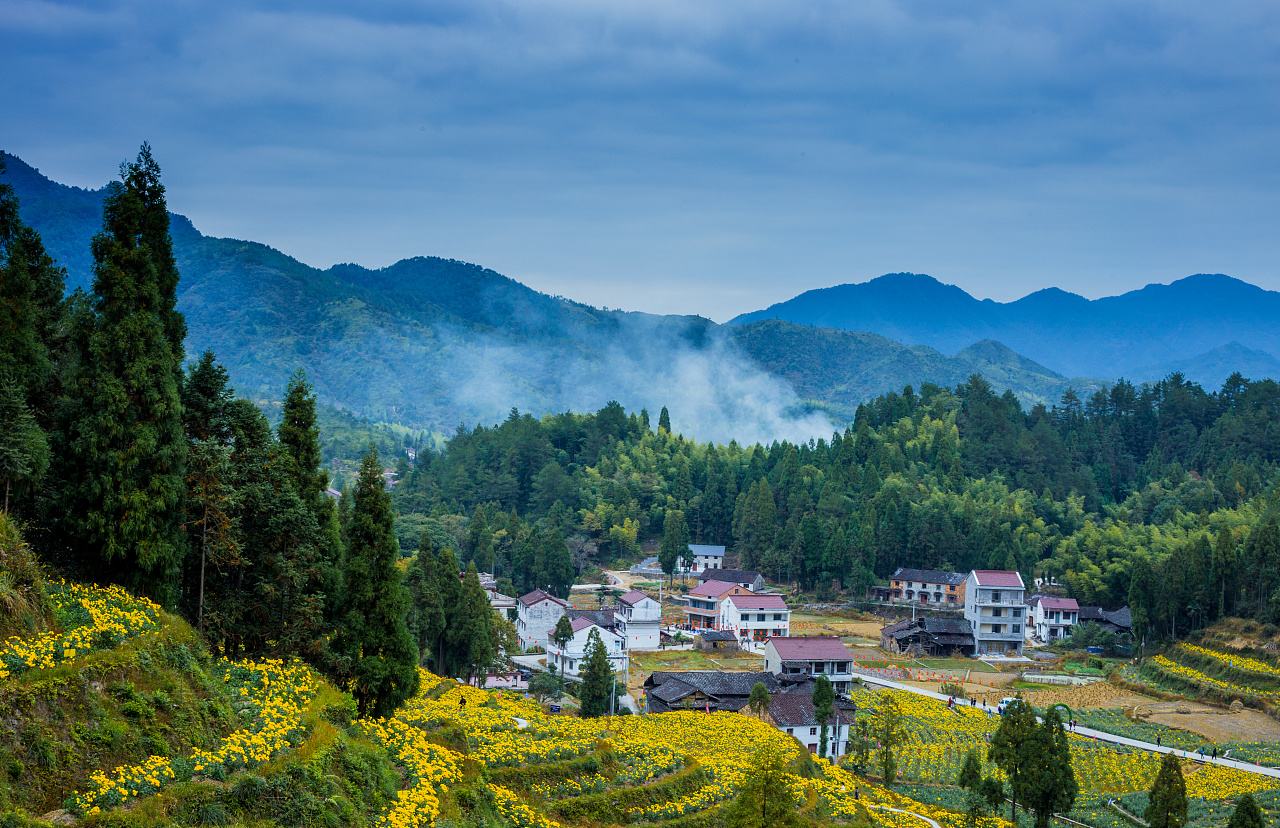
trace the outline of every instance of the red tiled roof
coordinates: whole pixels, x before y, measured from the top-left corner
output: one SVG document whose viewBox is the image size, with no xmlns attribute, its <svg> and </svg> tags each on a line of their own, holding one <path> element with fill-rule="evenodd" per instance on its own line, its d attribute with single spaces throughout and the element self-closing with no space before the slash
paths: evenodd
<svg viewBox="0 0 1280 828">
<path fill-rule="evenodd" d="M 853 660 L 853 655 L 841 641 L 835 637 L 811 636 L 813 637 L 776 637 L 768 639 L 783 661 L 833 660 Z"/>
<path fill-rule="evenodd" d="M 739 609 L 757 610 L 766 609 L 787 609 L 782 596 L 767 594 L 730 595 L 729 600 Z"/>
<path fill-rule="evenodd" d="M 991 570 L 973 570 L 975 575 L 978 585 L 988 587 L 1026 588 L 1020 575 L 1017 571 Z"/>
<path fill-rule="evenodd" d="M 574 633 L 576 633 L 591 626 L 595 623 L 592 619 L 584 617 L 571 619 L 570 626 Z"/>
<path fill-rule="evenodd" d="M 569 606 L 568 602 L 558 598 L 540 589 L 538 589 L 522 596 L 518 600 L 525 606 L 531 606 L 544 600 L 550 600 L 562 606 L 567 607 Z"/>
<path fill-rule="evenodd" d="M 634 605 L 649 597 L 646 593 L 633 589 L 619 597 L 619 602 L 630 605 Z"/>
<path fill-rule="evenodd" d="M 688 595 L 699 597 L 712 598 L 718 598 L 737 586 L 736 584 L 719 581 L 712 580 L 704 582 L 693 589 L 689 590 Z"/>
<path fill-rule="evenodd" d="M 1075 598 L 1066 598 L 1046 596 L 1039 596 L 1037 600 L 1043 608 L 1047 609 L 1079 611 L 1079 606 Z"/>
</svg>

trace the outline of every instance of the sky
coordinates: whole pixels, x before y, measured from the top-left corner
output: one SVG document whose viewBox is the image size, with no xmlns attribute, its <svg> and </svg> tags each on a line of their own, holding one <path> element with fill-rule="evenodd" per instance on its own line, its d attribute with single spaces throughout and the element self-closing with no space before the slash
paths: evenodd
<svg viewBox="0 0 1280 828">
<path fill-rule="evenodd" d="M 1077 0 L 1071 3 L 590 0 L 462 0 L 458 2 L 286 0 L 276 3 L 0 0 L 0 145 L 63 183 L 99 187 L 145 138 L 164 169 L 171 209 L 186 214 L 207 234 L 263 241 L 317 267 L 348 261 L 379 267 L 416 254 L 476 261 L 541 290 L 602 306 L 726 319 L 812 289 L 898 271 L 926 272 L 981 297 L 1009 300 L 1050 284 L 1095 298 L 1198 272 L 1222 272 L 1280 290 L 1280 5 L 1274 2 Z"/>
</svg>

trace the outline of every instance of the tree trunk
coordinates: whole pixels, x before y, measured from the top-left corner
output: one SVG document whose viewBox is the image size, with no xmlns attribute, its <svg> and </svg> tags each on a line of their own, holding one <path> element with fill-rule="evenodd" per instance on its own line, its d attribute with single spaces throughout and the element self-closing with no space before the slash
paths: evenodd
<svg viewBox="0 0 1280 828">
<path fill-rule="evenodd" d="M 204 511 L 202 522 L 201 555 L 199 583 L 198 612 L 198 629 L 203 635 L 203 611 L 205 587 L 205 574 L 207 543 L 208 508 L 206 504 Z"/>
</svg>

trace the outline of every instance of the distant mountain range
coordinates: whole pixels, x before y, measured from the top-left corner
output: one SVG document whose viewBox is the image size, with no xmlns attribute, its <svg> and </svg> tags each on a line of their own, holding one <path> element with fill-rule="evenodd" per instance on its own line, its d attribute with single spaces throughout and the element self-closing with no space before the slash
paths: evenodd
<svg viewBox="0 0 1280 828">
<path fill-rule="evenodd" d="M 983 302 L 925 276 L 898 275 L 838 288 L 821 300 L 813 292 L 722 326 L 698 316 L 669 316 L 604 310 L 544 294 L 484 267 L 452 260 L 418 256 L 378 270 L 351 264 L 315 269 L 261 243 L 203 236 L 185 216 L 172 214 L 171 225 L 180 272 L 179 306 L 188 319 L 188 355 L 212 348 L 228 368 L 240 393 L 262 399 L 278 399 L 290 373 L 304 366 L 323 401 L 363 417 L 446 431 L 461 423 L 492 422 L 514 407 L 535 413 L 596 409 L 615 398 L 630 409 L 670 407 L 675 427 L 703 439 L 771 440 L 819 435 L 848 420 L 858 403 L 886 391 L 929 382 L 953 387 L 975 372 L 1028 403 L 1056 400 L 1068 386 L 1086 392 L 1101 383 L 1067 376 L 1114 377 L 1132 363 L 1153 379 L 1176 367 L 1213 385 L 1239 362 L 1245 371 L 1278 375 L 1274 328 L 1265 338 L 1239 326 L 1225 327 L 1213 342 L 1197 321 L 1186 341 L 1205 341 L 1204 358 L 1180 350 L 1164 354 L 1146 342 L 1149 310 L 1129 304 L 1114 312 L 1108 340 L 1074 340 L 1078 326 L 1048 309 L 1040 313 L 1045 336 L 1071 342 L 1055 348 L 1038 341 L 1026 307 L 1077 307 L 1070 319 L 1093 319 L 1084 309 L 1101 303 L 1046 290 L 1011 305 Z M 99 229 L 104 192 L 54 183 L 17 157 L 5 154 L 3 180 L 16 188 L 24 219 L 40 231 L 48 249 L 68 270 L 68 288 L 88 288 L 93 280 L 89 241 Z M 1183 282 L 1236 290 L 1260 319 L 1262 298 L 1277 296 L 1225 277 L 1201 277 Z M 1000 308 L 1023 307 L 1022 323 L 1000 325 Z M 1193 327 L 1190 317 L 1177 319 L 1171 299 L 1156 301 L 1181 329 Z M 1111 366 L 1088 355 L 1116 351 L 1126 355 Z"/>
<path fill-rule="evenodd" d="M 1216 386 L 1235 369 L 1247 374 L 1277 376 L 1280 350 L 1280 292 L 1268 291 L 1225 275 L 1196 274 L 1168 284 L 1154 284 L 1117 296 L 1092 300 L 1051 287 L 1009 303 L 977 299 L 960 288 L 921 274 L 901 273 L 882 276 L 867 282 L 808 291 L 779 304 L 737 317 L 730 324 L 743 325 L 771 318 L 811 326 L 873 332 L 909 344 L 923 344 L 949 353 L 977 340 L 995 340 L 1049 368 L 1066 375 L 1152 380 L 1177 369 L 1200 381 Z"/>
</svg>

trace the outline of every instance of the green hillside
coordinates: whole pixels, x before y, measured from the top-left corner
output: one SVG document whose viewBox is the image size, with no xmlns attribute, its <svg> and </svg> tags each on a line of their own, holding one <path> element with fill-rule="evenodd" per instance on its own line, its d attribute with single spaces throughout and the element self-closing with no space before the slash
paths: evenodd
<svg viewBox="0 0 1280 828">
<path fill-rule="evenodd" d="M 447 433 L 461 423 L 498 421 L 513 407 L 536 414 L 597 409 L 615 399 L 631 410 L 669 405 L 677 428 L 705 439 L 765 440 L 823 435 L 850 419 L 856 404 L 908 384 L 957 384 L 976 371 L 1028 403 L 1058 399 L 1067 380 L 1008 352 L 995 356 L 963 352 L 952 358 L 927 348 L 907 347 L 881 337 L 771 322 L 730 328 L 696 316 L 666 316 L 605 310 L 540 293 L 510 278 L 472 263 L 418 256 L 377 270 L 346 263 L 323 269 L 308 266 L 265 244 L 204 236 L 184 217 L 171 213 L 171 234 L 180 275 L 178 303 L 188 325 L 187 354 L 214 349 L 241 395 L 271 401 L 296 369 L 305 366 L 322 403 L 365 418 Z M 91 191 L 57 184 L 14 156 L 6 155 L 2 180 L 14 187 L 24 220 L 40 231 L 50 254 L 67 269 L 68 288 L 88 288 L 92 281 L 90 241 L 100 227 L 103 190 Z M 813 407 L 832 416 L 812 416 Z"/>
</svg>

